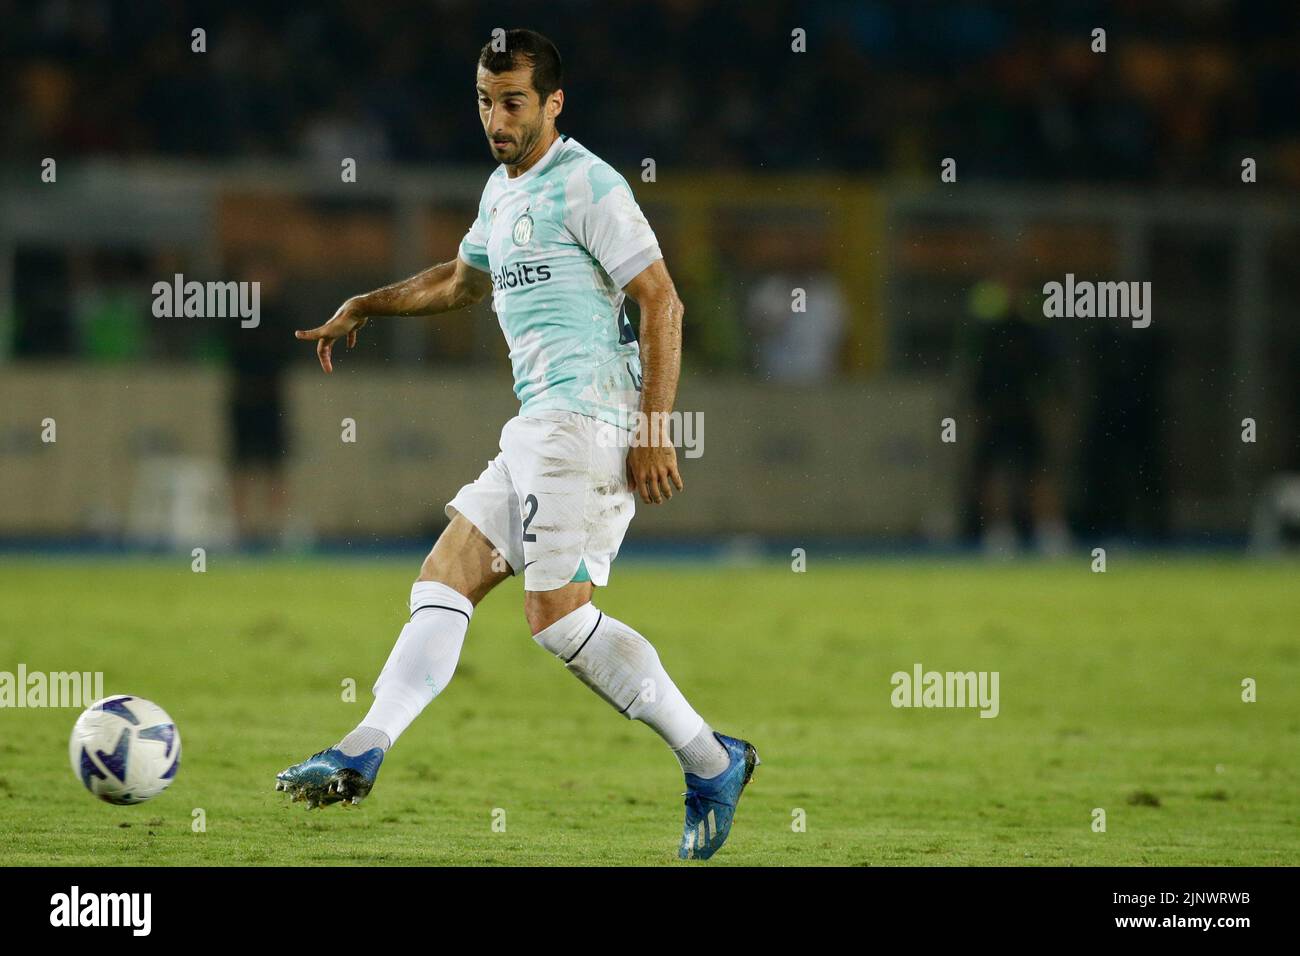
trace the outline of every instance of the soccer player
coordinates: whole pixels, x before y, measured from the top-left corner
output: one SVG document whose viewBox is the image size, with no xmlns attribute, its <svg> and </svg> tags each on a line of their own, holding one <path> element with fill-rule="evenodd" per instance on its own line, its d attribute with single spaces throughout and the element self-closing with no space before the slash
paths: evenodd
<svg viewBox="0 0 1300 956">
<path fill-rule="evenodd" d="M 358 332 L 375 316 L 427 316 L 479 302 L 489 292 L 508 346 L 521 411 L 502 428 L 499 455 L 445 506 L 450 522 L 426 557 L 410 595 L 411 614 L 373 688 L 375 701 L 362 722 L 339 743 L 278 774 L 276 786 L 312 807 L 342 801 L 357 803 L 370 792 L 385 753 L 451 679 L 476 605 L 507 576 L 524 573 L 525 615 L 534 639 L 622 715 L 648 724 L 671 748 L 686 775 L 685 819 L 679 857 L 710 858 L 729 836 L 737 802 L 759 759 L 751 743 L 714 732 L 676 687 L 647 638 L 591 603 L 595 586 L 604 586 L 635 507 L 634 491 L 646 504 L 666 501 L 683 488 L 667 426 L 679 377 L 682 307 L 654 234 L 622 176 L 555 126 L 564 104 L 561 58 L 551 41 L 531 30 L 511 30 L 500 52 L 486 44 L 478 59 L 476 87 L 480 118 L 497 168 L 490 177 L 457 258 L 404 281 L 348 300 L 325 325 L 295 335 L 315 343 L 321 367 L 331 373 L 335 341 L 354 348 Z M 622 308 L 627 294 L 641 306 L 641 345 Z"/>
</svg>

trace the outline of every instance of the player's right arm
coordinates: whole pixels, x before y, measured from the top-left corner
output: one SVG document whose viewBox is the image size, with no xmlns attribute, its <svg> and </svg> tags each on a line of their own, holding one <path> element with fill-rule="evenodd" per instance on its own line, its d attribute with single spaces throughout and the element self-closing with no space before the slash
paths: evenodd
<svg viewBox="0 0 1300 956">
<path fill-rule="evenodd" d="M 317 342 L 317 355 L 324 372 L 332 372 L 332 346 L 339 338 L 345 338 L 349 349 L 355 346 L 358 331 L 365 326 L 370 318 L 380 316 L 428 316 L 464 307 L 482 300 L 492 288 L 490 275 L 459 258 L 440 264 L 402 281 L 349 299 L 342 304 L 331 319 L 316 329 L 295 331 L 296 339 Z"/>
</svg>

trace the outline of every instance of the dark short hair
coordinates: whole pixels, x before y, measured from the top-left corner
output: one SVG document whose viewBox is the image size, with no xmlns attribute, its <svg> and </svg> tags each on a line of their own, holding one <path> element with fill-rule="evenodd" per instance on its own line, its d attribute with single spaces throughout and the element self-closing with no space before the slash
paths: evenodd
<svg viewBox="0 0 1300 956">
<path fill-rule="evenodd" d="M 550 40 L 538 32 L 527 29 L 512 29 L 505 33 L 505 49 L 500 51 L 494 50 L 491 41 L 483 46 L 477 63 L 491 73 L 503 73 L 514 69 L 521 65 L 521 58 L 532 67 L 532 85 L 538 94 L 540 102 L 545 103 L 548 97 L 563 85 L 563 65 L 557 48 Z"/>
</svg>

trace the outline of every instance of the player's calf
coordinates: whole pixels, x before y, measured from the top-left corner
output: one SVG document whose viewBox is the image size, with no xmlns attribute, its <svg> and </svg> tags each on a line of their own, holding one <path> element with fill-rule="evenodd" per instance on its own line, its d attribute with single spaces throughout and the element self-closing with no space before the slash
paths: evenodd
<svg viewBox="0 0 1300 956">
<path fill-rule="evenodd" d="M 305 801 L 309 808 L 343 802 L 357 804 L 369 794 L 386 751 L 449 682 L 457 664 L 474 605 L 466 596 L 440 582 L 416 581 L 410 594 L 411 619 L 404 627 L 374 687 L 375 701 L 359 726 L 335 745 L 279 773 L 275 789 L 289 792 L 295 801 Z"/>
<path fill-rule="evenodd" d="M 708 858 L 727 840 L 739 795 L 751 777 L 758 760 L 752 744 L 716 734 L 688 702 L 666 672 L 654 647 L 638 632 L 586 602 L 533 636 L 542 647 L 558 657 L 573 674 L 627 718 L 639 720 L 653 728 L 673 751 L 687 779 L 686 824 L 682 846 L 686 845 L 688 831 L 693 842 L 683 857 Z"/>
</svg>

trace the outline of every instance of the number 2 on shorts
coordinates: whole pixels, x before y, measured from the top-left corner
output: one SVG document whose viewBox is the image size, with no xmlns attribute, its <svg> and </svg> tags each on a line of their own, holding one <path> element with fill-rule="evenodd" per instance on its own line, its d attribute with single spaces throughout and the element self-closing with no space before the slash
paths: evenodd
<svg viewBox="0 0 1300 956">
<path fill-rule="evenodd" d="M 538 501 L 535 495 L 530 494 L 525 497 L 525 507 L 530 509 L 523 522 L 523 542 L 535 542 L 537 539 L 536 534 L 528 532 L 528 529 L 531 522 L 536 515 L 538 508 Z"/>
</svg>

